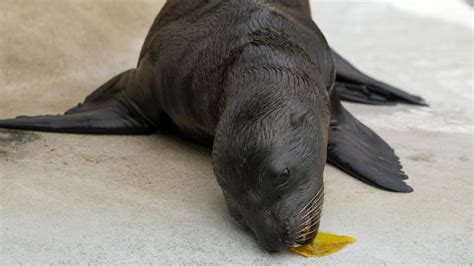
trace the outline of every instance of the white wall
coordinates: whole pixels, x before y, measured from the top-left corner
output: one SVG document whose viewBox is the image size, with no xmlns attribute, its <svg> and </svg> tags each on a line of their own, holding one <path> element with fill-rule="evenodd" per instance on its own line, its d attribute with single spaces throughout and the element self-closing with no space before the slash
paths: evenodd
<svg viewBox="0 0 474 266">
<path fill-rule="evenodd" d="M 385 2 L 392 5 L 397 8 L 422 16 L 435 17 L 474 29 L 473 22 L 473 10 L 465 0 L 311 0 L 313 7 L 319 2 L 378 2 L 376 3 Z"/>
</svg>

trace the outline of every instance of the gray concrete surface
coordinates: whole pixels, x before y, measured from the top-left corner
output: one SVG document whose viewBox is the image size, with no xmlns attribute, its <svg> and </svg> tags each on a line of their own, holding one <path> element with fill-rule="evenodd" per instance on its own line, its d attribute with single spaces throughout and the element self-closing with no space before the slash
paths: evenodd
<svg viewBox="0 0 474 266">
<path fill-rule="evenodd" d="M 429 109 L 407 106 L 380 107 L 346 104 L 352 112 L 391 143 L 400 156 L 415 192 L 407 195 L 388 193 L 363 184 L 332 167 L 328 167 L 326 173 L 327 196 L 321 231 L 355 236 L 360 242 L 331 257 L 307 259 L 289 253 L 269 254 L 262 251 L 252 237 L 241 230 L 227 213 L 220 190 L 213 177 L 209 150 L 164 135 L 128 137 L 63 135 L 0 130 L 0 263 L 177 263 L 286 264 L 379 263 L 473 263 L 473 225 L 473 123 L 473 60 L 473 33 L 471 29 L 433 19 L 426 19 L 403 13 L 384 3 L 332 3 L 324 1 L 314 6 L 316 19 L 334 47 L 369 73 L 425 97 L 431 105 Z M 1 0 L 0 8 L 0 117 L 10 117 L 21 114 L 59 113 L 76 104 L 95 88 L 113 75 L 134 66 L 144 34 L 164 1 L 140 0 Z"/>
</svg>

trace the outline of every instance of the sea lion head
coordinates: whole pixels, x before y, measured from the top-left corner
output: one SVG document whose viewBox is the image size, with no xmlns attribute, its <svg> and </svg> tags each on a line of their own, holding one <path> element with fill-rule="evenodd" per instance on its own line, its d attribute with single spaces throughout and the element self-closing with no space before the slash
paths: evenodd
<svg viewBox="0 0 474 266">
<path fill-rule="evenodd" d="M 227 107 L 217 129 L 213 152 L 214 171 L 218 182 L 222 189 L 231 215 L 242 224 L 252 230 L 262 247 L 269 251 L 279 251 L 288 246 L 293 247 L 305 244 L 318 233 L 324 195 L 323 174 L 326 160 L 329 113 L 326 95 L 322 95 L 323 100 L 317 105 L 305 104 L 304 100 L 292 99 L 273 95 L 273 93 L 262 92 L 235 101 Z"/>
</svg>

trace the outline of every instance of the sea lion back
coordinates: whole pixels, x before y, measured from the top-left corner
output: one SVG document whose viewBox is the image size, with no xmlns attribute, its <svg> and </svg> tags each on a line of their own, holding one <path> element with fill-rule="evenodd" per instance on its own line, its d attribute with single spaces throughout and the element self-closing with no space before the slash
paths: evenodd
<svg viewBox="0 0 474 266">
<path fill-rule="evenodd" d="M 309 16 L 299 11 L 270 2 L 254 1 L 194 1 L 190 4 L 183 4 L 178 1 L 169 1 L 151 28 L 143 47 L 140 61 L 153 64 L 158 77 L 159 102 L 164 111 L 180 129 L 192 135 L 213 135 L 223 109 L 221 101 L 225 84 L 224 80 L 228 71 L 242 56 L 248 50 L 262 45 L 277 51 L 273 54 L 266 52 L 266 57 L 254 52 L 251 57 L 266 61 L 260 63 L 271 65 L 280 64 L 284 53 L 291 55 L 294 51 L 284 51 L 288 48 L 301 51 L 322 72 L 327 86 L 334 81 L 334 70 L 328 62 L 333 59 L 326 41 Z"/>
</svg>

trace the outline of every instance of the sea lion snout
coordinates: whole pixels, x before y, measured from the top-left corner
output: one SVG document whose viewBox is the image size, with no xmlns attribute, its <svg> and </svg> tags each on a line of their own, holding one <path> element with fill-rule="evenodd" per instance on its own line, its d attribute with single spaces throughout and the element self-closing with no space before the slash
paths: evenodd
<svg viewBox="0 0 474 266">
<path fill-rule="evenodd" d="M 305 244 L 312 239 L 318 233 L 324 198 L 322 178 L 315 177 L 310 179 L 305 183 L 291 187 L 283 192 L 275 191 L 272 186 L 267 185 L 259 189 L 244 188 L 243 186 L 231 187 L 224 184 L 223 189 L 225 198 L 231 215 L 241 224 L 252 231 L 262 248 L 270 252 L 275 252 L 280 251 L 287 247 L 297 247 Z M 301 177 L 298 179 L 306 179 L 306 177 Z"/>
<path fill-rule="evenodd" d="M 270 252 L 275 252 L 280 251 L 287 247 L 297 247 L 306 244 L 315 237 L 318 232 L 319 228 L 324 196 L 323 187 L 321 186 L 317 193 L 304 201 L 300 198 L 307 198 L 304 191 L 299 196 L 297 190 L 284 200 L 276 203 L 271 207 L 267 206 L 263 203 L 259 202 L 239 208 L 239 213 L 242 218 L 241 222 L 252 230 L 262 248 Z"/>
</svg>

